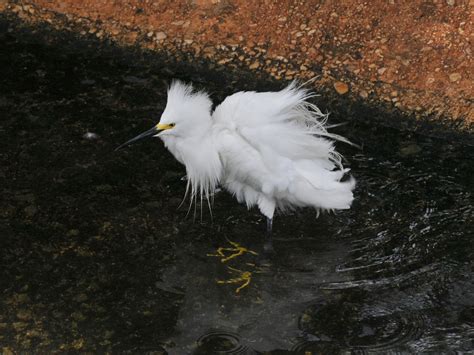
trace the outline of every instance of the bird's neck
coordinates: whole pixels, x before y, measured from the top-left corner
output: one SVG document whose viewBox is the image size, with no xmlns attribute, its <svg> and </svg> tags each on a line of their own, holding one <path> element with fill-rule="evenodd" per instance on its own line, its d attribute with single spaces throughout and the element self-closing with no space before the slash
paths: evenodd
<svg viewBox="0 0 474 355">
<path fill-rule="evenodd" d="M 172 152 L 186 167 L 188 182 L 188 186 L 194 196 L 201 195 L 208 198 L 214 191 L 218 185 L 222 172 L 222 165 L 214 138 L 210 130 L 205 134 L 177 140 L 175 147 L 176 153 L 172 151 L 171 146 L 168 147 Z"/>
</svg>

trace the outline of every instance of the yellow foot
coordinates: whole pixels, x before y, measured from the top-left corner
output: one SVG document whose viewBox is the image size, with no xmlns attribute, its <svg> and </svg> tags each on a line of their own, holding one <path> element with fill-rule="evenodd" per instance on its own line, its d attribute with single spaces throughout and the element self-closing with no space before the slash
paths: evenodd
<svg viewBox="0 0 474 355">
<path fill-rule="evenodd" d="M 218 285 L 219 284 L 231 284 L 238 283 L 242 282 L 242 285 L 237 288 L 235 292 L 238 293 L 244 288 L 248 286 L 250 284 L 252 276 L 252 273 L 248 271 L 242 271 L 231 267 L 227 267 L 231 272 L 238 273 L 240 277 L 233 278 L 226 280 L 217 280 Z"/>
<path fill-rule="evenodd" d="M 226 248 L 224 247 L 220 247 L 216 250 L 216 254 L 207 254 L 207 256 L 211 256 L 220 257 L 220 262 L 224 263 L 238 256 L 240 256 L 246 253 L 249 253 L 254 255 L 258 255 L 258 253 L 256 252 L 241 246 L 237 243 L 229 240 L 227 241 L 233 246 L 231 247 Z M 226 256 L 226 253 L 230 253 L 231 254 Z"/>
</svg>

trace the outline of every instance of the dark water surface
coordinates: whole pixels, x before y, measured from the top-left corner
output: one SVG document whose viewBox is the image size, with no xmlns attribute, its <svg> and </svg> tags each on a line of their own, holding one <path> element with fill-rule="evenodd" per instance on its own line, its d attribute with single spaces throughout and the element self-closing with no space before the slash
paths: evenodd
<svg viewBox="0 0 474 355">
<path fill-rule="evenodd" d="M 185 190 L 184 170 L 156 139 L 114 153 L 114 147 L 153 125 L 166 103 L 166 84 L 175 76 L 209 90 L 216 103 L 232 92 L 245 89 L 278 89 L 284 84 L 256 79 L 250 74 L 222 70 L 199 62 L 189 65 L 132 50 L 123 50 L 43 29 L 34 35 L 1 18 L 0 25 L 0 235 L 0 348 L 38 352 L 73 351 L 188 354 L 244 354 L 365 353 L 472 352 L 474 348 L 473 203 L 474 150 L 468 139 L 427 137 L 374 124 L 380 112 L 333 98 L 319 97 L 318 104 L 332 112 L 333 122 L 348 121 L 347 125 L 335 129 L 363 147 L 340 146 L 358 182 L 353 209 L 318 217 L 309 209 L 276 218 L 274 225 L 276 256 L 269 264 L 248 253 L 225 264 L 210 255 L 220 246 L 230 246 L 228 239 L 259 252 L 263 241 L 264 221 L 256 210 L 247 211 L 223 191 L 215 197 L 213 224 L 206 209 L 201 220 L 186 216 L 187 207 L 178 208 Z M 251 273 L 249 286 L 236 293 L 239 284 L 218 284 L 215 280 L 229 280 L 240 276 L 239 271 Z"/>
</svg>

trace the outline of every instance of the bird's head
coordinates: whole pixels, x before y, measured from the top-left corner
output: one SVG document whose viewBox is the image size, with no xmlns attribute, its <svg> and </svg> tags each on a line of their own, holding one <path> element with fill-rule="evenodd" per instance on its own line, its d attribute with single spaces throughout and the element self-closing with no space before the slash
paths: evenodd
<svg viewBox="0 0 474 355">
<path fill-rule="evenodd" d="M 172 136 L 175 137 L 187 138 L 204 134 L 211 128 L 211 113 L 212 102 L 206 92 L 198 91 L 194 91 L 192 86 L 176 80 L 174 80 L 168 90 L 168 97 L 166 106 L 158 123 L 149 130 L 131 139 L 118 147 L 116 150 L 149 136 L 159 137 L 165 139 Z"/>
</svg>

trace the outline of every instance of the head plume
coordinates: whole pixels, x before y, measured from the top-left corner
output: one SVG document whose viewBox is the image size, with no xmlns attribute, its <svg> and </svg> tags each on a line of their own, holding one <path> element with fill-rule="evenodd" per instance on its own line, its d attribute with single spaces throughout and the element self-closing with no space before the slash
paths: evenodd
<svg viewBox="0 0 474 355">
<path fill-rule="evenodd" d="M 212 103 L 207 93 L 200 91 L 195 91 L 191 84 L 186 84 L 178 80 L 174 80 L 171 84 L 168 90 L 168 96 L 167 103 L 160 122 L 165 123 L 182 123 L 180 121 L 192 121 L 191 123 L 194 127 L 205 122 L 202 121 L 209 121 Z"/>
</svg>

